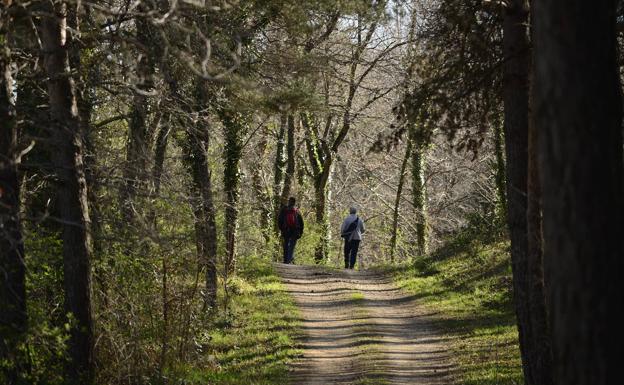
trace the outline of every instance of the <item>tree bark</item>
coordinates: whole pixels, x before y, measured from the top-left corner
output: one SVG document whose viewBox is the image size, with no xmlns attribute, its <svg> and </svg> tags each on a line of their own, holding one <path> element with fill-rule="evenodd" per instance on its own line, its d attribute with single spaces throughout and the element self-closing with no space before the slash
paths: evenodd
<svg viewBox="0 0 624 385">
<path fill-rule="evenodd" d="M 506 178 L 505 166 L 504 141 L 504 129 L 500 119 L 497 118 L 494 123 L 493 139 L 496 161 L 495 183 L 497 196 L 497 207 L 499 218 L 506 218 L 507 214 Z"/>
<path fill-rule="evenodd" d="M 90 33 L 94 32 L 92 19 L 89 6 L 82 3 L 77 3 L 68 7 L 67 24 L 74 35 L 70 42 L 68 54 L 70 67 L 76 75 L 75 86 L 76 103 L 78 110 L 80 132 L 84 149 L 83 156 L 85 178 L 87 186 L 87 198 L 90 222 L 90 237 L 92 245 L 92 259 L 97 260 L 103 256 L 104 246 L 102 236 L 101 209 L 98 197 L 102 189 L 99 176 L 96 169 L 97 150 L 94 141 L 94 128 L 91 122 L 95 96 L 95 85 L 99 77 L 96 63 L 89 59 L 88 55 L 92 54 L 93 50 L 85 49 L 84 42 L 80 39 L 83 32 Z M 108 305 L 108 284 L 104 270 L 96 271 L 95 279 L 104 296 L 103 301 Z M 91 30 L 85 30 L 90 26 Z"/>
<path fill-rule="evenodd" d="M 535 100 L 536 128 L 539 132 L 539 154 L 540 178 L 543 189 L 543 225 L 545 270 L 550 322 L 552 327 L 555 383 L 568 385 L 621 384 L 621 360 L 624 355 L 624 335 L 621 310 L 624 299 L 624 287 L 622 279 L 624 272 L 624 194 L 622 168 L 622 104 L 616 46 L 616 1 L 593 2 L 562 0 L 535 3 L 534 32 Z"/>
<path fill-rule="evenodd" d="M 155 139 L 154 162 L 152 174 L 152 179 L 153 189 L 152 194 L 154 197 L 158 197 L 160 193 L 162 181 L 162 176 L 164 169 L 164 164 L 169 138 L 171 131 L 171 125 L 169 112 L 165 111 L 160 116 L 158 120 L 156 140 Z"/>
<path fill-rule="evenodd" d="M 134 200 L 139 192 L 145 188 L 145 183 L 149 176 L 147 169 L 149 157 L 149 133 L 147 121 L 148 117 L 148 98 L 146 94 L 153 88 L 154 64 L 157 49 L 151 49 L 155 43 L 155 33 L 146 13 L 150 12 L 150 6 L 140 3 L 138 10 L 145 14 L 137 16 L 135 20 L 137 41 L 145 51 L 139 53 L 136 72 L 138 79 L 134 92 L 128 127 L 128 138 L 126 148 L 126 163 L 124 167 L 124 180 L 120 195 L 121 200 L 122 216 L 126 222 L 132 222 L 135 216 Z"/>
<path fill-rule="evenodd" d="M 57 194 L 57 203 L 62 229 L 65 299 L 65 309 L 75 319 L 70 330 L 69 351 L 70 360 L 66 368 L 66 382 L 73 384 L 88 384 L 92 382 L 93 370 L 93 331 L 91 309 L 91 287 L 89 217 L 87 201 L 87 192 L 82 155 L 83 148 L 80 131 L 74 84 L 70 71 L 67 46 L 71 37 L 66 27 L 67 4 L 60 2 L 53 5 L 47 2 L 45 8 L 46 16 L 42 17 L 40 30 L 43 52 L 44 64 L 48 77 L 48 87 L 50 122 L 55 146 L 54 157 L 54 164 L 58 181 Z"/>
<path fill-rule="evenodd" d="M 292 186 L 295 175 L 296 160 L 295 157 L 295 130 L 296 128 L 293 115 L 288 113 L 287 122 L 287 131 L 286 154 L 286 167 L 282 189 L 280 196 L 280 207 L 286 205 L 291 194 Z"/>
<path fill-rule="evenodd" d="M 225 265 L 225 270 L 228 275 L 234 272 L 236 267 L 236 241 L 238 222 L 238 206 L 240 194 L 240 171 L 239 166 L 242 153 L 242 137 L 243 125 L 246 124 L 244 116 L 238 112 L 226 110 L 221 112 L 221 116 L 223 123 L 225 140 L 224 157 L 224 189 L 226 202 L 225 203 L 225 252 L 226 256 Z"/>
<path fill-rule="evenodd" d="M 391 244 L 390 255 L 391 263 L 395 263 L 395 255 L 396 251 L 398 230 L 399 210 L 403 187 L 404 185 L 406 172 L 408 163 L 411 158 L 412 144 L 411 140 L 408 140 L 406 146 L 405 155 L 401 165 L 399 176 L 399 180 L 397 188 L 393 213 L 392 232 L 390 244 Z"/>
<path fill-rule="evenodd" d="M 315 261 L 320 264 L 326 257 L 329 249 L 330 237 L 330 226 L 327 209 L 328 189 L 333 167 L 333 153 L 326 139 L 325 134 L 321 138 L 317 127 L 313 126 L 309 113 L 302 113 L 300 116 L 302 124 L 305 130 L 305 141 L 309 160 L 312 171 L 314 186 L 314 199 L 315 221 L 320 227 L 319 239 L 315 251 Z M 331 125 L 332 118 L 330 114 L 326 120 L 325 133 L 328 133 Z"/>
<path fill-rule="evenodd" d="M 273 208 L 274 216 L 274 231 L 277 235 L 279 232 L 277 220 L 282 205 L 281 196 L 282 187 L 284 179 L 285 161 L 284 154 L 285 140 L 287 128 L 287 116 L 285 112 L 280 115 L 280 123 L 276 143 L 276 154 L 274 166 L 274 175 L 273 190 L 274 204 Z"/>
<path fill-rule="evenodd" d="M 531 323 L 532 339 L 531 343 L 532 355 L 530 364 L 537 384 L 550 385 L 554 384 L 553 375 L 551 337 L 548 322 L 545 298 L 542 243 L 541 192 L 537 159 L 538 132 L 532 120 L 529 125 L 528 161 L 527 198 L 527 250 L 529 302 L 528 310 L 531 315 Z"/>
<path fill-rule="evenodd" d="M 315 263 L 321 263 L 326 259 L 329 251 L 329 247 L 331 239 L 330 225 L 327 204 L 329 192 L 329 187 L 333 166 L 333 155 L 328 153 L 323 162 L 322 171 L 315 176 L 315 218 L 316 222 L 320 227 L 319 241 L 315 250 Z"/>
<path fill-rule="evenodd" d="M 259 213 L 259 222 L 262 234 L 267 244 L 270 240 L 271 230 L 270 225 L 271 221 L 272 205 L 269 188 L 265 185 L 263 169 L 263 163 L 261 160 L 265 159 L 268 145 L 267 136 L 268 132 L 265 126 L 262 131 L 262 137 L 261 137 L 257 147 L 256 154 L 258 160 L 252 167 L 252 185 L 255 193 L 258 213 Z"/>
<path fill-rule="evenodd" d="M 505 60 L 503 71 L 503 87 L 507 190 L 507 218 L 511 243 L 511 252 L 514 302 L 519 334 L 519 340 L 524 376 L 526 384 L 536 384 L 530 364 L 531 360 L 531 320 L 529 310 L 529 296 L 527 250 L 528 245 L 527 232 L 527 186 L 529 94 L 529 63 L 528 0 L 514 0 L 508 4 L 504 11 L 503 40 L 503 52 Z"/>
<path fill-rule="evenodd" d="M 18 138 L 17 117 L 13 92 L 14 83 L 11 72 L 11 55 L 8 32 L 10 19 L 3 6 L 0 6 L 0 310 L 0 361 L 4 362 L 3 369 L 0 378 L 5 378 L 10 385 L 17 383 L 19 374 L 24 369 L 17 354 L 17 346 L 25 336 L 27 316 L 26 309 L 24 250 L 21 225 L 19 216 L 20 210 L 20 187 L 18 175 Z"/>
<path fill-rule="evenodd" d="M 425 255 L 428 249 L 427 242 L 427 221 L 426 188 L 424 174 L 425 168 L 426 146 L 421 143 L 416 142 L 414 137 L 411 162 L 412 170 L 412 192 L 414 207 L 417 215 L 416 232 L 416 240 L 417 250 L 421 255 Z"/>
<path fill-rule="evenodd" d="M 214 308 L 216 302 L 217 288 L 217 248 L 216 213 L 214 205 L 212 186 L 212 173 L 210 169 L 207 153 L 209 145 L 210 129 L 204 116 L 199 118 L 195 127 L 187 132 L 189 165 L 193 181 L 193 188 L 197 253 L 200 264 L 205 270 L 205 303 L 207 307 Z M 202 107 L 205 101 L 204 96 L 198 96 L 198 104 Z M 199 86 L 201 95 L 205 93 L 203 86 Z"/>
</svg>

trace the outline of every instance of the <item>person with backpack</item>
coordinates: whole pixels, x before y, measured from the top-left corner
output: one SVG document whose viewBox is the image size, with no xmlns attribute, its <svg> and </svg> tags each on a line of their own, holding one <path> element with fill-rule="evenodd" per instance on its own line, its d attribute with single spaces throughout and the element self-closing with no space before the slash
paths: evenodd
<svg viewBox="0 0 624 385">
<path fill-rule="evenodd" d="M 296 201 L 294 197 L 290 197 L 288 201 L 288 205 L 283 207 L 280 212 L 278 218 L 278 224 L 283 240 L 283 262 L 286 264 L 294 263 L 294 250 L 298 239 L 302 236 L 304 229 L 304 222 L 302 217 L 295 205 Z"/>
<path fill-rule="evenodd" d="M 345 240 L 344 249 L 344 253 L 345 269 L 353 269 L 355 264 L 360 243 L 362 239 L 362 235 L 365 231 L 365 228 L 363 220 L 357 216 L 357 209 L 354 207 L 350 207 L 350 215 L 346 217 L 341 226 L 341 237 Z"/>
</svg>

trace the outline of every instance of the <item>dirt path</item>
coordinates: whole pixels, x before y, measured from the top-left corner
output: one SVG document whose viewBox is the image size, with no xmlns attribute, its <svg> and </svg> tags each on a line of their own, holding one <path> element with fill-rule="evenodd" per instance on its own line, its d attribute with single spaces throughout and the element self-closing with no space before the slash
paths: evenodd
<svg viewBox="0 0 624 385">
<path fill-rule="evenodd" d="M 289 291 L 300 308 L 305 336 L 302 342 L 303 357 L 292 366 L 292 384 L 421 384 L 425 385 L 442 384 L 452 384 L 452 370 L 442 337 L 434 332 L 427 322 L 423 312 L 415 302 L 413 297 L 398 290 L 388 278 L 372 272 L 344 271 L 329 270 L 311 266 L 298 266 L 277 264 L 277 269 Z"/>
</svg>

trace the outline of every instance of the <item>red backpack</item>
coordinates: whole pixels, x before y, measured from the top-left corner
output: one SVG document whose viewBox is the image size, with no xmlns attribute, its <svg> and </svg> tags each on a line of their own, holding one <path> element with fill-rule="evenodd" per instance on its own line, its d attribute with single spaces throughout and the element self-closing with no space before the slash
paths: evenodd
<svg viewBox="0 0 624 385">
<path fill-rule="evenodd" d="M 286 229 L 296 229 L 297 227 L 297 211 L 296 207 L 291 209 L 287 209 L 286 211 L 285 218 L 285 223 Z"/>
</svg>

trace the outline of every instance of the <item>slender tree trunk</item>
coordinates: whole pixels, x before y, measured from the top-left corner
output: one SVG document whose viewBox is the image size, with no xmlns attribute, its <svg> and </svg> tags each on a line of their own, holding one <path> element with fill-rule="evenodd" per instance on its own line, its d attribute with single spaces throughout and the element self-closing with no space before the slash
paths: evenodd
<svg viewBox="0 0 624 385">
<path fill-rule="evenodd" d="M 152 194 L 154 197 L 158 197 L 160 193 L 162 180 L 162 176 L 164 168 L 164 163 L 169 139 L 171 132 L 171 125 L 169 113 L 166 111 L 161 114 L 159 118 L 156 131 L 157 132 L 156 136 L 154 154 L 154 162 L 152 174 L 152 178 L 153 190 Z"/>
<path fill-rule="evenodd" d="M 315 252 L 315 262 L 320 263 L 326 259 L 328 253 L 330 241 L 330 227 L 329 218 L 327 210 L 327 202 L 329 198 L 329 187 L 333 166 L 333 153 L 326 140 L 320 138 L 316 128 L 311 125 L 310 113 L 301 113 L 300 118 L 305 131 L 305 140 L 309 161 L 312 171 L 314 183 L 314 200 L 315 220 L 319 228 L 320 233 Z M 328 132 L 331 121 L 331 116 L 326 121 L 326 132 Z"/>
<path fill-rule="evenodd" d="M 418 251 L 421 255 L 425 255 L 428 251 L 427 228 L 427 224 L 426 189 L 424 177 L 425 161 L 426 154 L 424 149 L 416 144 L 412 152 L 412 185 L 414 206 L 418 216 L 418 221 L 416 224 L 416 238 Z"/>
<path fill-rule="evenodd" d="M 213 308 L 216 302 L 217 288 L 217 237 L 214 201 L 212 187 L 212 176 L 207 155 L 209 143 L 209 128 L 205 119 L 200 119 L 193 130 L 188 132 L 189 163 L 193 180 L 195 201 L 196 239 L 198 256 L 201 266 L 205 268 L 205 303 L 209 308 Z"/>
<path fill-rule="evenodd" d="M 427 197 L 425 181 L 425 175 L 426 151 L 427 145 L 421 135 L 417 131 L 416 125 L 412 124 L 409 130 L 410 140 L 412 143 L 411 166 L 412 178 L 412 195 L 414 208 L 417 216 L 416 231 L 416 238 L 417 252 L 422 255 L 427 254 L 427 210 L 426 203 Z"/>
<path fill-rule="evenodd" d="M 126 147 L 126 163 L 124 167 L 124 182 L 120 194 L 123 219 L 130 223 L 135 218 L 135 210 L 134 201 L 138 193 L 145 188 L 145 182 L 148 178 L 149 174 L 144 171 L 147 170 L 149 155 L 149 132 L 147 123 L 148 115 L 148 98 L 146 94 L 153 87 L 154 63 L 154 56 L 155 50 L 150 49 L 154 44 L 154 31 L 146 16 L 140 15 L 135 19 L 137 40 L 147 51 L 139 54 L 137 65 L 137 71 L 138 80 L 133 97 L 128 128 L 128 139 Z M 142 3 L 137 9 L 145 14 L 151 9 Z"/>
<path fill-rule="evenodd" d="M 11 72 L 11 54 L 8 41 L 9 16 L 5 14 L 5 9 L 0 5 L 0 310 L 0 361 L 4 362 L 0 378 L 5 378 L 9 385 L 17 384 L 19 373 L 24 369 L 17 354 L 17 346 L 25 336 L 27 316 L 26 311 L 24 250 L 20 218 L 20 188 L 18 174 L 18 135 L 17 120 L 13 90 L 14 85 Z"/>
<path fill-rule="evenodd" d="M 328 255 L 331 238 L 331 234 L 327 204 L 329 193 L 328 189 L 330 184 L 333 167 L 333 158 L 331 154 L 326 154 L 322 167 L 322 171 L 315 177 L 315 219 L 320 228 L 319 240 L 315 252 L 315 262 L 318 263 L 325 261 Z"/>
<path fill-rule="evenodd" d="M 396 193 L 393 215 L 392 229 L 391 242 L 390 240 L 391 246 L 390 253 L 391 263 L 395 263 L 395 256 L 397 244 L 398 227 L 399 213 L 400 204 L 405 178 L 408 162 L 411 157 L 412 145 L 412 141 L 408 139 L 405 154 L 402 162 L 399 175 L 399 180 Z"/>
<path fill-rule="evenodd" d="M 161 350 L 159 368 L 159 374 L 162 379 L 163 377 L 164 371 L 167 365 L 167 357 L 169 349 L 169 316 L 170 312 L 168 290 L 168 272 L 167 255 L 163 255 L 162 264 L 162 305 L 163 325 L 163 329 L 161 339 Z"/>
<path fill-rule="evenodd" d="M 503 51 L 505 59 L 503 79 L 504 119 L 506 156 L 507 196 L 507 218 L 511 243 L 511 253 L 513 280 L 513 290 L 525 384 L 536 384 L 531 367 L 531 320 L 529 310 L 529 297 L 527 251 L 527 197 L 528 134 L 529 68 L 528 0 L 514 0 L 508 4 L 505 10 L 503 31 L 504 35 Z"/>
<path fill-rule="evenodd" d="M 40 34 L 42 42 L 44 64 L 48 77 L 48 88 L 50 116 L 50 124 L 55 144 L 54 163 L 58 180 L 57 202 L 62 228 L 64 270 L 65 304 L 66 310 L 75 320 L 70 331 L 69 350 L 70 361 L 67 366 L 66 381 L 71 384 L 88 384 L 92 382 L 93 368 L 93 357 L 92 353 L 93 341 L 91 309 L 91 287 L 89 218 L 87 200 L 87 193 L 82 156 L 82 145 L 73 79 L 71 79 L 67 46 L 71 37 L 66 28 L 67 4 L 57 3 L 54 9 L 50 3 L 45 10 L 47 16 L 42 17 Z"/>
<path fill-rule="evenodd" d="M 506 218 L 507 214 L 506 177 L 505 169 L 506 165 L 505 165 L 504 131 L 502 123 L 496 118 L 494 125 L 493 139 L 496 161 L 495 183 L 497 196 L 497 207 L 499 218 Z"/>
<path fill-rule="evenodd" d="M 79 125 L 84 149 L 83 156 L 85 178 L 87 186 L 87 198 L 90 221 L 90 236 L 92 244 L 92 259 L 95 261 L 102 256 L 104 247 L 102 237 L 101 210 L 98 200 L 98 196 L 102 188 L 96 168 L 97 155 L 94 140 L 94 128 L 91 123 L 94 100 L 94 90 L 97 79 L 97 70 L 94 70 L 95 64 L 89 61 L 88 56 L 92 50 L 87 50 L 80 38 L 85 28 L 94 22 L 90 19 L 90 8 L 82 3 L 77 3 L 68 8 L 67 24 L 76 36 L 72 38 L 68 53 L 70 66 L 76 74 L 75 84 L 76 104 L 78 109 Z M 105 276 L 105 271 L 101 270 L 96 272 L 95 279 L 101 291 L 104 295 L 103 301 L 108 305 L 108 283 Z M 87 64 L 83 64 L 85 55 L 87 59 Z M 81 17 L 87 21 L 92 23 L 84 23 Z M 94 32 L 90 30 L 86 34 Z"/>
<path fill-rule="evenodd" d="M 539 132 L 539 160 L 542 189 L 545 275 L 553 342 L 555 383 L 563 385 L 613 385 L 622 383 L 621 367 L 624 354 L 624 335 L 622 309 L 624 301 L 624 227 L 624 195 L 622 168 L 622 103 L 616 45 L 616 1 L 592 2 L 573 0 L 553 0 L 535 3 L 534 31 L 535 45 L 535 102 L 536 128 Z"/>
<path fill-rule="evenodd" d="M 238 222 L 238 207 L 240 192 L 240 172 L 239 165 L 242 153 L 242 133 L 245 122 L 245 118 L 239 113 L 225 110 L 222 114 L 225 138 L 224 161 L 224 189 L 226 202 L 225 203 L 225 251 L 226 257 L 225 266 L 225 270 L 228 275 L 234 272 L 236 267 L 236 241 Z"/>
<path fill-rule="evenodd" d="M 282 205 L 281 194 L 284 177 L 285 167 L 286 163 L 284 155 L 285 141 L 287 126 L 287 115 L 283 112 L 280 116 L 280 123 L 278 133 L 276 151 L 276 155 L 274 167 L 274 185 L 273 189 L 274 205 L 274 218 L 276 219 L 274 222 L 274 229 L 276 234 L 279 232 L 277 220 Z"/>
<path fill-rule="evenodd" d="M 293 115 L 289 113 L 287 120 L 287 129 L 286 158 L 286 168 L 280 201 L 280 207 L 286 205 L 289 197 L 290 197 L 295 174 L 295 133 L 296 128 Z"/>
<path fill-rule="evenodd" d="M 265 159 L 268 144 L 267 137 L 267 130 L 265 126 L 262 132 L 262 136 L 258 144 L 256 153 L 258 161 L 252 166 L 252 183 L 255 193 L 257 202 L 257 209 L 259 213 L 259 221 L 261 230 L 266 244 L 270 241 L 271 230 L 270 225 L 271 221 L 272 205 L 270 194 L 264 183 L 264 175 L 262 167 L 263 163 L 261 160 Z"/>
</svg>

